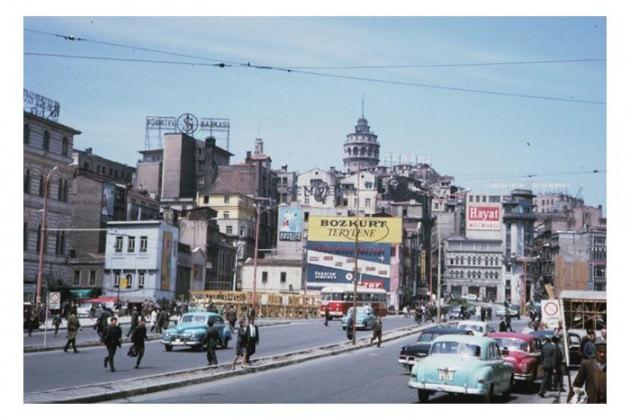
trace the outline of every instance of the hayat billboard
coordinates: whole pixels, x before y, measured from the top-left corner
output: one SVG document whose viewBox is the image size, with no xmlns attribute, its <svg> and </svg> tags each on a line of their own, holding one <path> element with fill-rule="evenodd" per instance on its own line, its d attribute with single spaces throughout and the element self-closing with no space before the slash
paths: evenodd
<svg viewBox="0 0 630 419">
<path fill-rule="evenodd" d="M 468 231 L 474 230 L 479 231 L 501 231 L 501 211 L 502 205 L 499 203 L 484 203 L 482 204 L 470 204 L 467 206 L 466 225 Z"/>
</svg>

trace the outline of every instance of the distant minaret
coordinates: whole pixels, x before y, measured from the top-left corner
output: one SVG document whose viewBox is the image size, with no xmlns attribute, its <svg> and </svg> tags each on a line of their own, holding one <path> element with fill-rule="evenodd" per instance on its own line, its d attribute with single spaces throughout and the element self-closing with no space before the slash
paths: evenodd
<svg viewBox="0 0 630 419">
<path fill-rule="evenodd" d="M 377 140 L 377 135 L 371 132 L 368 122 L 365 118 L 364 112 L 365 102 L 362 94 L 361 109 L 361 115 L 355 127 L 355 132 L 348 134 L 344 146 L 344 167 L 347 172 L 352 172 L 378 166 L 380 160 L 379 157 L 380 146 Z"/>
</svg>

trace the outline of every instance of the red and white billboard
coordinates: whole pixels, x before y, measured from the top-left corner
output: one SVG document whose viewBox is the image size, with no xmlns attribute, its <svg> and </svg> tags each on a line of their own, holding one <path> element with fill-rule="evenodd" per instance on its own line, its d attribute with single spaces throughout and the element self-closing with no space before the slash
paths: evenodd
<svg viewBox="0 0 630 419">
<path fill-rule="evenodd" d="M 501 203 L 485 203 L 483 204 L 469 204 L 467 207 L 466 224 L 467 222 L 467 230 L 488 230 L 495 231 L 501 229 Z"/>
</svg>

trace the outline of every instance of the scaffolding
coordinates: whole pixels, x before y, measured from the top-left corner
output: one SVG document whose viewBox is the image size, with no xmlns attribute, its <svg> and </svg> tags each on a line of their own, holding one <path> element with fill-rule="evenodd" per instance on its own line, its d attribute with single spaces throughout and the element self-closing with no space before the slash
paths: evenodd
<svg viewBox="0 0 630 419">
<path fill-rule="evenodd" d="M 588 329 L 599 330 L 606 328 L 607 314 L 607 301 L 605 292 L 589 291 L 562 291 L 561 296 L 564 307 L 567 329 Z"/>
</svg>

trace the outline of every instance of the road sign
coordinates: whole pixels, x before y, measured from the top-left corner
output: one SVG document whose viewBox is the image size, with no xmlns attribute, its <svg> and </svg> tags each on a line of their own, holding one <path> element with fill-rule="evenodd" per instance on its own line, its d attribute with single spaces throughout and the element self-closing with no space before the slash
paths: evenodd
<svg viewBox="0 0 630 419">
<path fill-rule="evenodd" d="M 48 308 L 54 310 L 58 310 L 62 307 L 60 302 L 61 298 L 60 292 L 49 292 L 48 295 Z"/>
<path fill-rule="evenodd" d="M 559 327 L 562 319 L 562 315 L 560 310 L 560 306 L 558 300 L 542 300 L 541 305 L 542 323 L 551 328 L 555 328 Z"/>
</svg>

